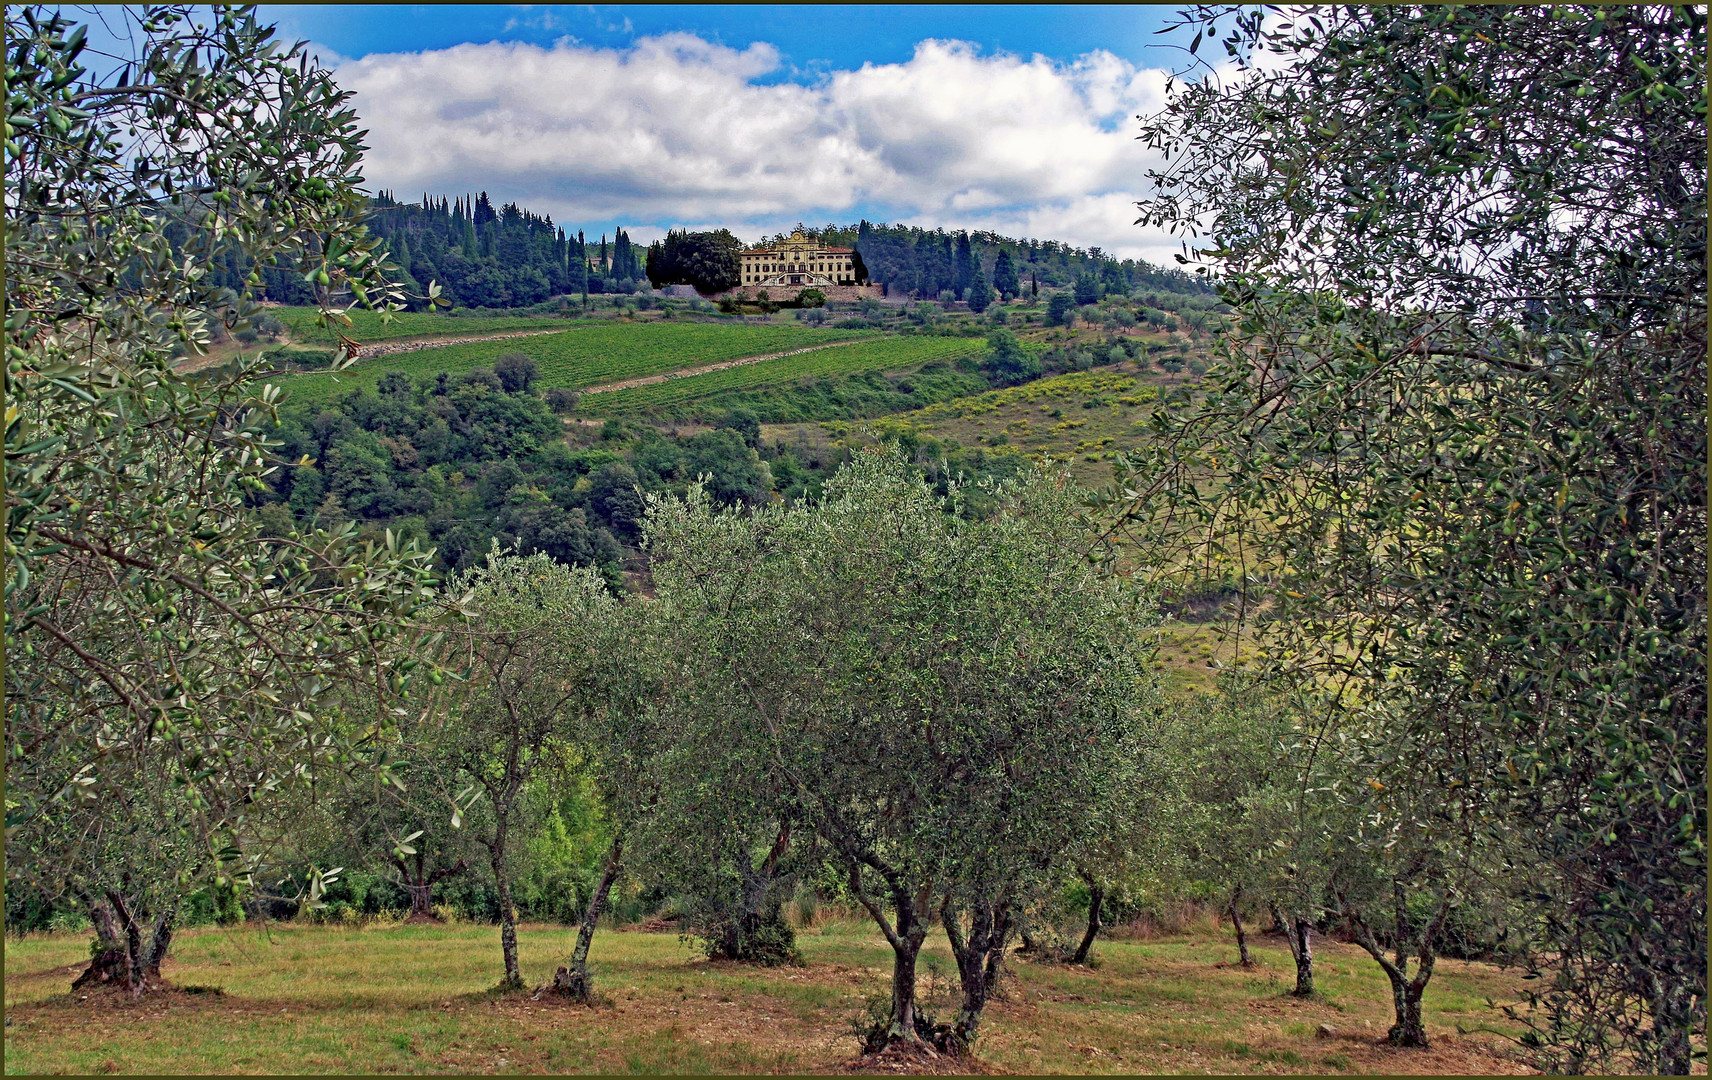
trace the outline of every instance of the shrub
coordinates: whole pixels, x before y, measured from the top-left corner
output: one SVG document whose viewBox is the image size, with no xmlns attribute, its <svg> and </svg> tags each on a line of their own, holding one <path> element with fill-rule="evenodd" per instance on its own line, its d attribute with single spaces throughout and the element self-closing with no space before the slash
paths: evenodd
<svg viewBox="0 0 1712 1080">
<path fill-rule="evenodd" d="M 775 907 L 760 919 L 741 918 L 740 913 L 722 912 L 698 923 L 692 934 L 701 941 L 709 958 L 720 958 L 765 966 L 801 963 L 794 930 L 779 908 Z"/>
<path fill-rule="evenodd" d="M 716 425 L 716 429 L 733 429 L 741 436 L 746 445 L 753 449 L 758 447 L 761 433 L 759 421 L 755 413 L 747 409 L 737 408 L 729 411 Z"/>
<path fill-rule="evenodd" d="M 531 357 L 522 353 L 507 353 L 498 357 L 495 361 L 493 370 L 504 390 L 509 393 L 525 393 L 530 391 L 538 375 L 537 365 Z"/>
<path fill-rule="evenodd" d="M 989 351 L 980 368 L 991 385 L 998 387 L 1015 385 L 1037 378 L 1041 373 L 1041 364 L 1039 359 L 1024 349 L 1014 334 L 1006 328 L 995 328 L 988 339 Z"/>
<path fill-rule="evenodd" d="M 801 291 L 796 298 L 797 305 L 804 308 L 816 308 L 823 307 L 827 302 L 825 292 L 817 288 L 809 288 Z"/>
<path fill-rule="evenodd" d="M 580 399 L 580 394 L 576 391 L 561 387 L 548 388 L 545 394 L 545 400 L 547 404 L 556 414 L 565 415 L 571 413 L 576 407 Z"/>
</svg>

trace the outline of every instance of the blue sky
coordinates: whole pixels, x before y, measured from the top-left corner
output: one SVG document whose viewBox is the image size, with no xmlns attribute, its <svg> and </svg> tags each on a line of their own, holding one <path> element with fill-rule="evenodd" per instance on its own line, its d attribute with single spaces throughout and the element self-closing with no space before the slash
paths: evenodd
<svg viewBox="0 0 1712 1080">
<path fill-rule="evenodd" d="M 882 220 L 1058 239 L 1164 263 L 1177 243 L 1132 225 L 1153 159 L 1135 137 L 1135 115 L 1159 108 L 1166 74 L 1187 58 L 1155 32 L 1173 19 L 1173 7 L 501 6 L 262 5 L 286 38 L 308 39 L 349 89 L 369 130 L 368 183 L 406 198 L 480 190 L 553 215 L 561 223 L 597 236 L 620 224 L 644 242 L 672 227 L 728 227 L 748 241 L 795 224 Z"/>
<path fill-rule="evenodd" d="M 346 57 L 359 58 L 370 53 L 444 49 L 464 42 L 521 41 L 546 46 L 567 35 L 586 44 L 610 48 L 629 46 L 638 38 L 681 30 L 740 50 L 760 40 L 778 47 L 786 67 L 774 79 L 811 77 L 835 68 L 858 68 L 864 63 L 906 62 L 922 38 L 965 40 L 991 51 L 1046 55 L 1063 61 L 1102 48 L 1137 64 L 1157 63 L 1159 46 L 1170 39 L 1155 34 L 1173 19 L 1176 7 L 1155 5 L 999 6 L 950 5 L 831 7 L 822 5 L 468 6 L 264 5 L 262 10 L 280 26 L 282 35 L 314 41 Z"/>
</svg>

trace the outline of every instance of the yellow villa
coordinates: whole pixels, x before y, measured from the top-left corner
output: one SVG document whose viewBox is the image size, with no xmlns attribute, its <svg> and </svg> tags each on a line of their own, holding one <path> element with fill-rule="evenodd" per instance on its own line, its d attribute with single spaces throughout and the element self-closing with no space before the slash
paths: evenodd
<svg viewBox="0 0 1712 1080">
<path fill-rule="evenodd" d="M 800 225 L 790 236 L 770 246 L 747 249 L 741 253 L 742 280 L 740 288 L 844 286 L 857 284 L 853 261 L 855 251 L 851 248 L 822 246 L 819 242 L 806 236 Z"/>
</svg>

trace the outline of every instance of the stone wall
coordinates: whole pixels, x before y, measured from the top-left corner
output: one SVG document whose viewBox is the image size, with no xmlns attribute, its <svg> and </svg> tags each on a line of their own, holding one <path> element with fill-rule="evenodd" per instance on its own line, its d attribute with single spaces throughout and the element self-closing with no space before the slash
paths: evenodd
<svg viewBox="0 0 1712 1080">
<path fill-rule="evenodd" d="M 756 286 L 746 286 L 712 295 L 708 299 L 718 300 L 728 298 L 742 302 L 757 301 L 760 291 L 766 291 L 772 301 L 781 303 L 793 300 L 797 294 L 807 288 L 817 288 L 824 293 L 829 301 L 840 302 L 854 302 L 863 298 L 881 299 L 883 290 L 879 285 L 865 284 L 861 285 L 830 285 L 797 287 L 791 286 L 763 288 Z"/>
</svg>

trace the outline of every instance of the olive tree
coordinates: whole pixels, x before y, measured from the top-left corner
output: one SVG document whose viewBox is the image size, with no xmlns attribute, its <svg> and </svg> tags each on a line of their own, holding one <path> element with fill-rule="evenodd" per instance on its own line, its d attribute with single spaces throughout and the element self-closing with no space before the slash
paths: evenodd
<svg viewBox="0 0 1712 1080">
<path fill-rule="evenodd" d="M 757 775 L 786 791 L 894 952 L 890 1007 L 866 1040 L 869 1049 L 927 1039 L 956 1051 L 971 1045 L 1021 911 L 1111 793 L 1121 752 L 1143 734 L 1149 685 L 1133 649 L 1130 596 L 1098 576 L 1079 552 L 1075 489 L 1057 472 L 1039 472 L 1018 487 L 995 493 L 1001 508 L 988 520 L 969 520 L 950 512 L 962 496 L 954 487 L 949 508 L 893 450 L 875 450 L 842 469 L 818 504 L 764 508 L 749 516 L 714 511 L 704 494 L 654 503 L 646 531 L 661 603 L 691 638 L 705 701 L 689 734 L 705 752 L 741 753 L 755 760 Z M 957 961 L 963 1002 L 951 1023 L 935 1025 L 916 1008 L 916 963 L 923 943 L 936 922 L 946 932 Z M 693 768 L 661 782 L 694 783 Z"/>
<path fill-rule="evenodd" d="M 632 601 L 609 611 L 609 630 L 602 640 L 596 666 L 590 671 L 591 683 L 587 704 L 566 734 L 568 748 L 575 757 L 574 774 L 590 783 L 612 837 L 584 909 L 571 957 L 540 990 L 584 1002 L 592 1000 L 594 985 L 588 962 L 596 927 L 613 888 L 625 870 L 634 837 L 645 830 L 660 806 L 658 762 L 669 743 L 659 706 L 669 684 L 669 640 L 659 605 Z"/>
<path fill-rule="evenodd" d="M 483 808 L 477 840 L 486 848 L 499 900 L 504 989 L 522 988 L 509 862 L 527 785 L 555 752 L 574 737 L 584 716 L 600 707 L 599 666 L 616 601 L 599 575 L 589 567 L 569 568 L 542 554 L 519 556 L 501 554 L 495 547 L 483 564 L 454 579 L 447 591 L 461 624 L 447 634 L 443 663 L 461 674 L 438 725 L 417 735 L 449 758 L 481 792 Z"/>
<path fill-rule="evenodd" d="M 1174 707 L 1183 714 L 1172 730 L 1171 758 L 1180 781 L 1169 839 L 1179 853 L 1186 875 L 1216 887 L 1236 936 L 1240 965 L 1252 966 L 1243 914 L 1257 907 L 1269 912 L 1284 931 L 1298 971 L 1294 995 L 1308 997 L 1314 993 L 1311 936 L 1318 909 L 1314 864 L 1300 841 L 1311 824 L 1294 811 L 1305 778 L 1296 751 L 1300 719 L 1288 702 L 1238 672 L 1221 675 L 1217 694 L 1200 694 Z"/>
<path fill-rule="evenodd" d="M 1156 413 L 1158 436 L 1111 498 L 1111 521 L 1164 576 L 1210 561 L 1245 575 L 1245 605 L 1266 604 L 1263 650 L 1275 677 L 1331 695 L 1331 731 L 1363 740 L 1372 780 L 1394 793 L 1450 775 L 1491 796 L 1480 820 L 1494 837 L 1524 836 L 1538 870 L 1528 924 L 1543 974 L 1531 1014 L 1555 1067 L 1689 1071 L 1705 1021 L 1706 202 L 1705 11 L 1690 7 L 1406 7 L 1314 9 L 1295 19 L 1227 9 L 1196 9 L 1196 40 L 1221 39 L 1233 66 L 1179 86 L 1141 134 L 1166 157 L 1141 220 L 1195 235 L 1196 253 L 1216 268 L 1235 323 L 1198 400 Z"/>
<path fill-rule="evenodd" d="M 636 855 L 647 866 L 650 880 L 674 896 L 685 935 L 698 939 L 712 957 L 770 965 L 797 960 L 794 931 L 783 914 L 783 900 L 797 882 L 797 862 L 813 832 L 802 827 L 800 810 L 790 785 L 753 740 L 735 746 L 708 742 L 706 736 L 720 725 L 707 723 L 706 712 L 730 709 L 730 693 L 708 671 L 698 623 L 674 618 L 673 596 L 657 601 L 654 623 L 671 672 L 659 701 L 661 753 L 655 767 L 660 783 L 656 805 L 636 837 Z"/>
<path fill-rule="evenodd" d="M 137 52 L 102 73 L 86 68 L 86 30 L 53 10 L 15 5 L 6 9 L 6 593 L 8 885 L 103 902 L 129 935 L 146 913 L 106 899 L 145 871 L 112 858 L 120 836 L 140 828 L 144 792 L 174 790 L 172 811 L 147 820 L 174 855 L 159 866 L 175 887 L 146 890 L 163 915 L 195 878 L 233 879 L 272 797 L 340 763 L 340 697 L 362 683 L 383 703 L 408 680 L 410 620 L 428 593 L 429 556 L 392 540 L 360 543 L 354 530 L 277 534 L 257 522 L 248 502 L 277 464 L 265 436 L 280 391 L 259 381 L 255 360 L 193 375 L 175 365 L 174 354 L 205 350 L 214 320 L 234 329 L 255 312 L 247 289 L 213 284 L 211 264 L 288 267 L 316 283 L 330 325 L 346 317 L 333 292 L 386 308 L 402 300 L 362 222 L 361 134 L 346 94 L 300 46 L 282 48 L 248 8 L 119 10 Z M 100 819 L 100 828 L 59 829 L 66 816 Z"/>
</svg>

